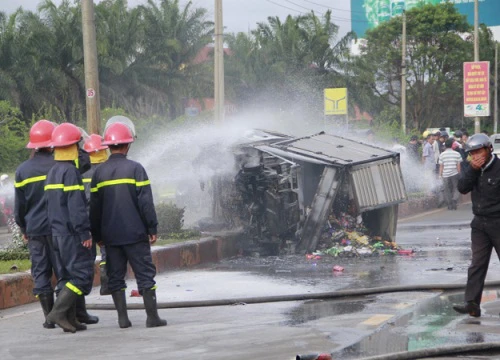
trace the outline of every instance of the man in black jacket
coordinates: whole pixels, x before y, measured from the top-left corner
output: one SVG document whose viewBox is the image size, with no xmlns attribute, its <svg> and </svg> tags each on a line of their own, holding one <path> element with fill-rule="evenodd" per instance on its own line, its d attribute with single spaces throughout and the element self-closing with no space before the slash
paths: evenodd
<svg viewBox="0 0 500 360">
<path fill-rule="evenodd" d="M 126 303 L 125 291 L 126 287 L 125 277 L 127 270 L 127 261 L 131 266 L 134 272 L 139 292 L 142 295 L 147 315 L 146 326 L 151 327 L 163 326 L 167 325 L 167 321 L 160 318 L 157 311 L 155 274 L 156 270 L 152 258 L 150 245 L 157 241 L 157 220 L 150 183 L 145 170 L 140 164 L 126 158 L 130 145 L 134 140 L 133 133 L 127 125 L 117 122 L 109 126 L 105 131 L 103 145 L 108 145 L 111 152 L 109 159 L 97 168 L 92 178 L 91 185 L 91 197 L 90 214 L 93 238 L 96 242 L 105 246 L 107 254 L 108 286 L 118 313 L 119 328 L 127 328 L 132 325 L 128 317 Z"/>
<path fill-rule="evenodd" d="M 44 196 L 44 185 L 49 171 L 55 164 L 50 146 L 51 138 L 55 125 L 47 120 L 39 120 L 31 127 L 29 135 L 30 140 L 26 147 L 34 152 L 31 158 L 23 163 L 17 168 L 15 178 L 15 201 L 14 212 L 15 220 L 21 231 L 24 240 L 28 242 L 31 264 L 31 272 L 34 283 L 33 293 L 39 299 L 45 318 L 52 309 L 54 304 L 54 290 L 51 283 L 52 274 L 58 269 L 52 247 L 51 229 L 47 217 L 47 211 Z M 55 324 L 45 320 L 42 327 L 51 329 L 55 328 Z"/>
<path fill-rule="evenodd" d="M 480 306 L 482 293 L 492 251 L 495 247 L 496 254 L 500 257 L 500 212 L 500 161 L 492 152 L 492 147 L 489 137 L 484 134 L 475 134 L 469 138 L 466 144 L 466 150 L 471 156 L 470 165 L 462 173 L 458 183 L 458 190 L 463 194 L 471 193 L 474 217 L 471 223 L 471 239 L 472 261 L 468 271 L 468 277 L 465 294 L 465 304 L 452 307 L 458 312 L 478 318 L 481 314 Z"/>
</svg>

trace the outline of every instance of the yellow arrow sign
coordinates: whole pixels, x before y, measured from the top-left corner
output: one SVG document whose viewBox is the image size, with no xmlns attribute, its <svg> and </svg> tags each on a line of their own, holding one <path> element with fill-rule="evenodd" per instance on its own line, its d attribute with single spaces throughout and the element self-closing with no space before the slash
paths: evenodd
<svg viewBox="0 0 500 360">
<path fill-rule="evenodd" d="M 347 115 L 347 88 L 331 88 L 329 89 L 324 89 L 324 115 Z"/>
</svg>

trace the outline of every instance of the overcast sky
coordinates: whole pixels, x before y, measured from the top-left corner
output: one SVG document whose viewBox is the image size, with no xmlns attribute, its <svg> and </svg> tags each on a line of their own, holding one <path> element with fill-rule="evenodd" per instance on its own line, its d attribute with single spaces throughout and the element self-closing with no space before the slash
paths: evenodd
<svg viewBox="0 0 500 360">
<path fill-rule="evenodd" d="M 328 10 L 328 6 L 332 8 L 333 15 L 342 20 L 334 21 L 340 28 L 339 34 L 343 35 L 349 31 L 351 27 L 350 22 L 350 0 L 223 0 L 224 24 L 227 32 L 245 32 L 256 27 L 256 22 L 265 22 L 268 16 L 278 16 L 284 18 L 290 14 L 294 16 L 314 10 L 318 15 Z M 0 11 L 11 13 L 21 5 L 24 9 L 35 11 L 41 0 L 0 0 Z M 207 8 L 210 18 L 213 18 L 214 8 L 214 0 L 192 0 L 193 4 L 198 7 L 202 7 Z M 129 6 L 133 7 L 147 2 L 147 0 L 128 0 Z M 59 4 L 62 0 L 52 0 L 54 3 Z M 180 0 L 180 4 L 184 5 L 186 1 Z M 101 0 L 94 0 L 98 4 Z"/>
</svg>

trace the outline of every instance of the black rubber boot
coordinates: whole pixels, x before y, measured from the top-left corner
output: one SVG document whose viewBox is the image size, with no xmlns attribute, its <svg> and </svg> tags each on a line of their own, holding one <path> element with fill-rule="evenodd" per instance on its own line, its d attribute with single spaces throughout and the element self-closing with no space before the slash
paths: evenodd
<svg viewBox="0 0 500 360">
<path fill-rule="evenodd" d="M 453 308 L 456 312 L 463 314 L 468 314 L 473 317 L 480 317 L 481 315 L 481 310 L 479 305 L 473 301 L 470 301 L 466 302 L 462 305 L 454 305 Z"/>
<path fill-rule="evenodd" d="M 77 299 L 78 295 L 74 292 L 65 286 L 60 292 L 56 300 L 52 310 L 47 316 L 47 321 L 54 323 L 58 325 L 64 330 L 68 332 L 75 333 L 77 329 L 69 322 L 67 313 L 70 309 L 75 303 Z"/>
<path fill-rule="evenodd" d="M 118 322 L 120 328 L 127 328 L 133 326 L 128 317 L 125 291 L 120 290 L 111 293 L 115 307 L 118 313 Z"/>
<path fill-rule="evenodd" d="M 80 323 L 91 324 L 96 324 L 99 322 L 99 318 L 96 316 L 91 315 L 87 312 L 86 307 L 85 296 L 79 296 L 76 302 L 76 318 Z"/>
<path fill-rule="evenodd" d="M 143 294 L 143 299 L 145 308 L 147 314 L 146 327 L 158 327 L 167 325 L 167 321 L 159 317 L 157 309 L 156 290 L 144 290 L 142 296 Z"/>
<path fill-rule="evenodd" d="M 43 293 L 38 295 L 38 298 L 40 302 L 43 312 L 45 318 L 45 322 L 43 323 L 43 327 L 47 329 L 53 329 L 55 328 L 55 324 L 51 322 L 47 321 L 47 316 L 52 310 L 52 309 L 54 305 L 54 297 L 53 293 Z"/>
<path fill-rule="evenodd" d="M 76 305 L 78 301 L 79 300 L 77 300 L 72 307 L 68 310 L 67 314 L 68 320 L 76 330 L 76 331 L 80 331 L 87 330 L 87 326 L 78 321 L 76 317 Z M 77 299 L 82 298 L 85 296 L 81 295 L 81 296 Z"/>
<path fill-rule="evenodd" d="M 111 295 L 111 293 L 108 287 L 108 282 L 107 269 L 105 264 L 101 264 L 103 265 L 100 265 L 100 284 L 101 282 L 100 291 L 100 295 Z"/>
</svg>

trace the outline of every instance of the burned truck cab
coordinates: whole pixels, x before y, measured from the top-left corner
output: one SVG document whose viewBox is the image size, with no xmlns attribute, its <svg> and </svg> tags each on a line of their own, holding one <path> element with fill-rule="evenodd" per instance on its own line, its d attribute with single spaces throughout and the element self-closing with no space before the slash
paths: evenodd
<svg viewBox="0 0 500 360">
<path fill-rule="evenodd" d="M 348 216 L 362 222 L 371 235 L 391 242 L 395 239 L 398 208 L 398 204 L 405 201 L 407 197 L 400 166 L 399 154 L 388 150 L 346 138 L 321 132 L 310 136 L 295 138 L 281 134 L 265 140 L 247 143 L 240 147 L 238 159 L 239 171 L 234 180 L 235 193 L 239 194 L 239 206 L 232 209 L 232 213 L 225 215 L 239 218 L 239 223 L 245 227 L 253 242 L 271 249 L 276 253 L 287 244 L 291 244 L 296 253 L 309 253 L 315 251 L 330 219 Z"/>
</svg>

